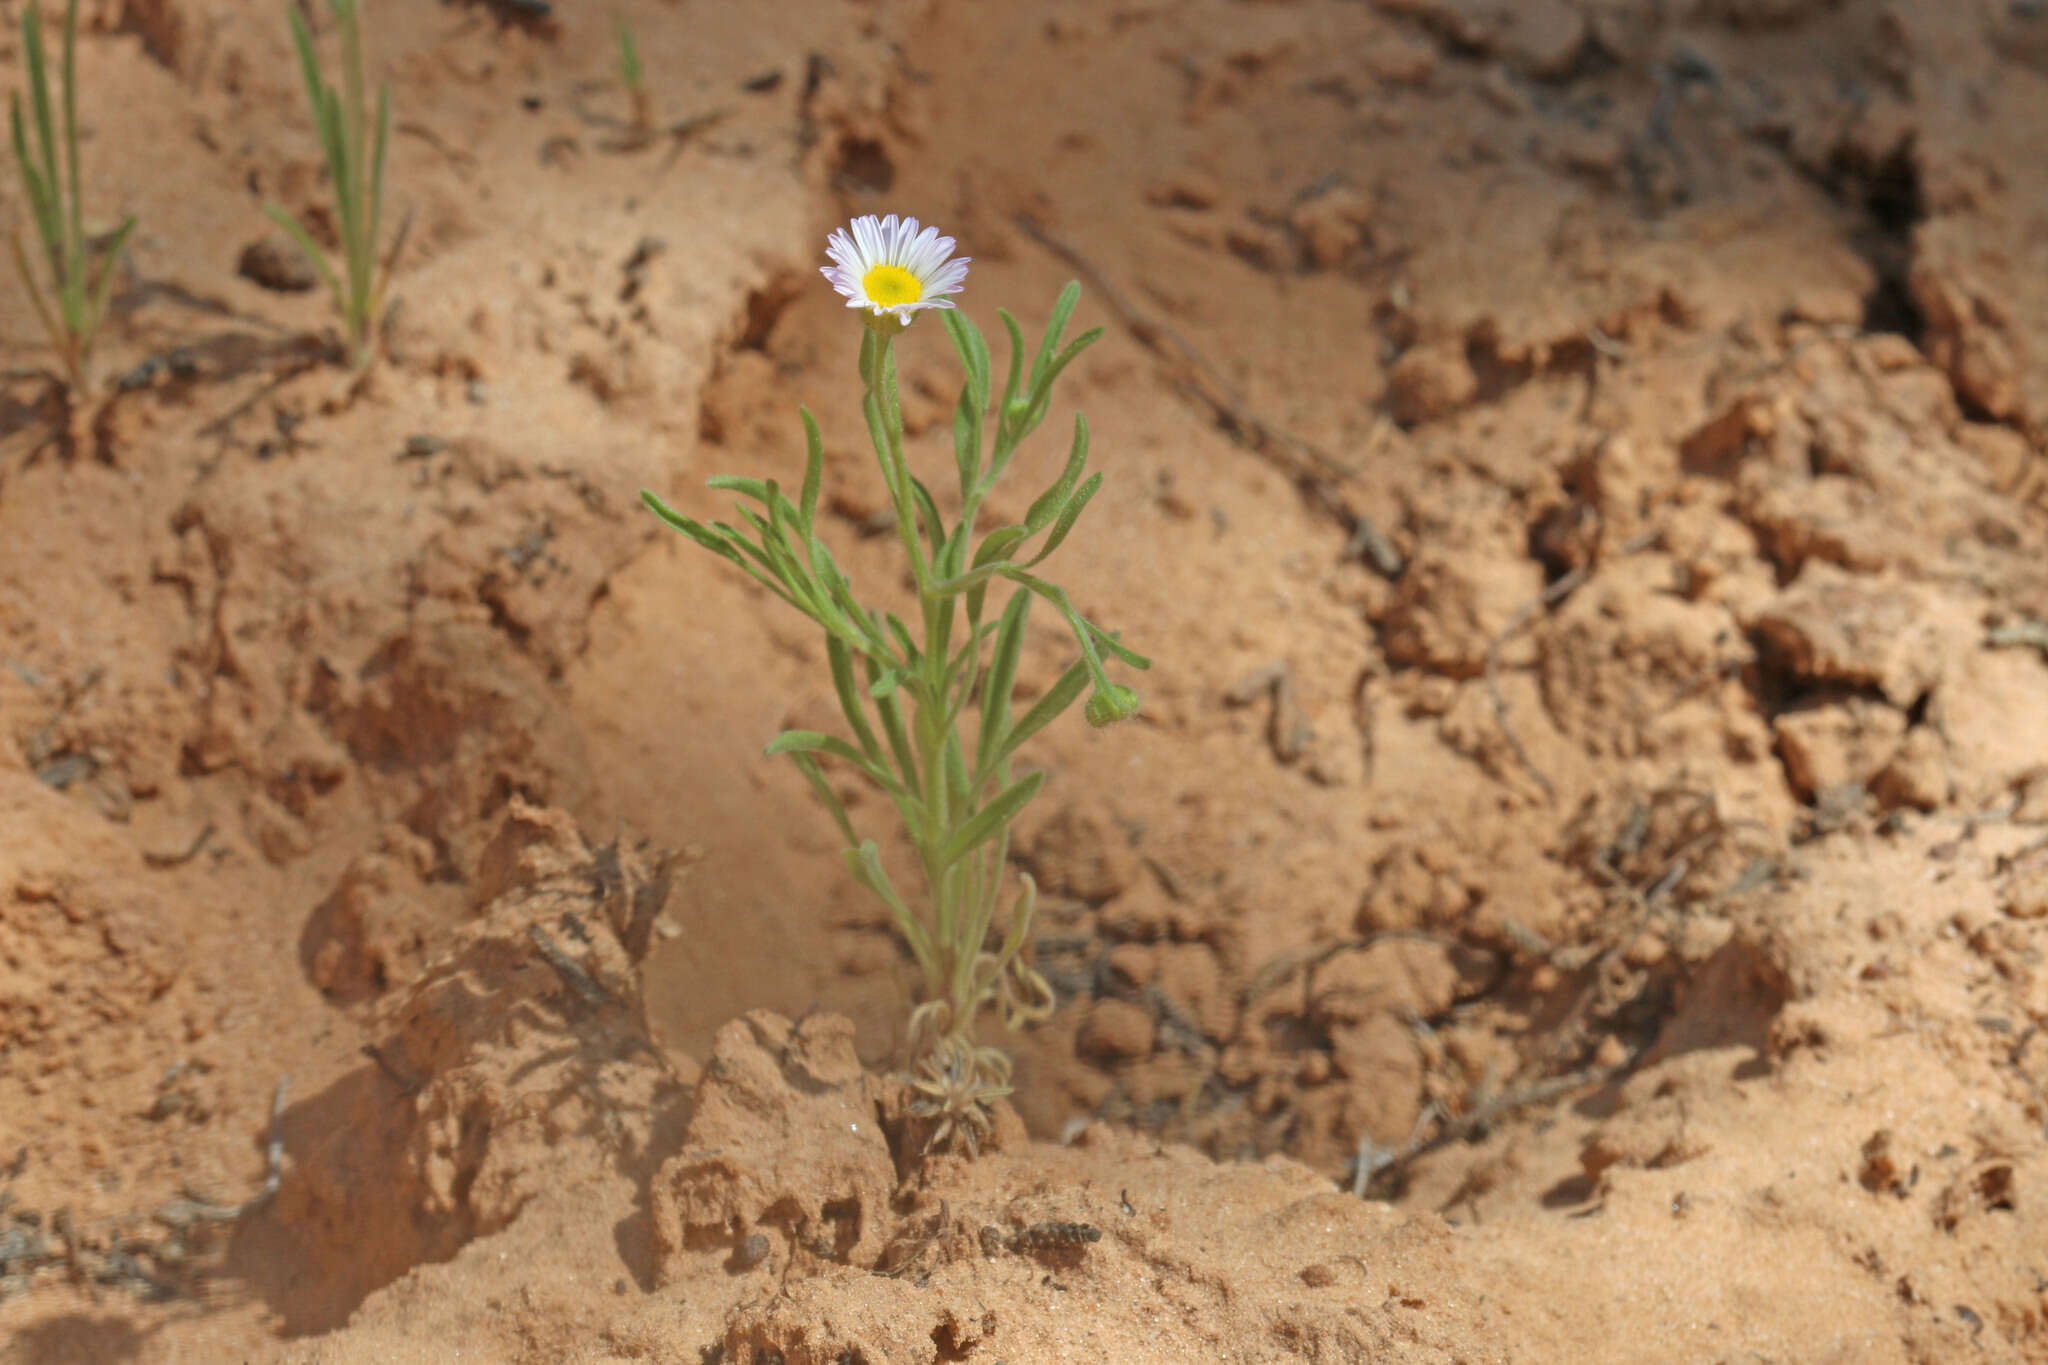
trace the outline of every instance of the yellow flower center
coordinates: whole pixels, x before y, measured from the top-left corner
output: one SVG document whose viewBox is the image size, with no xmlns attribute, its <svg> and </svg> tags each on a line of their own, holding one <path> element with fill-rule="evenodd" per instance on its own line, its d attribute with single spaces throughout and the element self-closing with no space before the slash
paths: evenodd
<svg viewBox="0 0 2048 1365">
<path fill-rule="evenodd" d="M 870 269 L 863 278 L 863 288 L 867 297 L 873 304 L 884 307 L 915 303 L 922 299 L 923 285 L 916 275 L 901 266 L 890 264 L 879 264 Z"/>
</svg>

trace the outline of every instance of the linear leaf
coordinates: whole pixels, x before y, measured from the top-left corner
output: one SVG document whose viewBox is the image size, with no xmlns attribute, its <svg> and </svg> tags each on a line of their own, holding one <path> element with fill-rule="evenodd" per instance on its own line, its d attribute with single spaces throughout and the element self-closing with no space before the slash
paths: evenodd
<svg viewBox="0 0 2048 1365">
<path fill-rule="evenodd" d="M 1033 798 L 1044 783 L 1046 774 L 1041 771 L 1031 773 L 1006 788 L 956 831 L 940 851 L 938 861 L 941 867 L 949 866 L 1004 829 L 1019 810 Z"/>
<path fill-rule="evenodd" d="M 49 305 L 29 263 L 21 233 L 10 233 L 9 240 L 16 266 L 38 315 L 53 346 L 61 350 L 65 342 L 62 327 Z"/>
<path fill-rule="evenodd" d="M 1016 567 L 1007 561 L 998 561 L 934 583 L 928 591 L 929 597 L 942 598 L 954 596 L 986 582 L 1005 570 Z"/>
<path fill-rule="evenodd" d="M 1034 375 L 1034 384 L 1030 405 L 1016 429 L 1018 439 L 1036 429 L 1049 407 L 1052 386 L 1060 374 L 1081 352 L 1101 338 L 1105 330 L 1097 327 L 1083 334 L 1058 355 L 1043 376 Z"/>
<path fill-rule="evenodd" d="M 921 781 L 920 770 L 903 719 L 901 708 L 892 690 L 875 699 L 876 711 L 903 782 L 909 790 L 918 790 Z M 872 656 L 866 662 L 871 694 L 885 670 Z"/>
<path fill-rule="evenodd" d="M 772 756 L 793 753 L 822 754 L 837 758 L 854 766 L 886 789 L 894 790 L 897 784 L 888 773 L 844 739 L 814 731 L 788 730 L 780 733 L 766 746 L 765 755 Z"/>
<path fill-rule="evenodd" d="M 976 774 L 983 777 L 991 774 L 998 742 L 1008 724 L 1011 698 L 1033 594 L 1019 590 L 1013 593 L 1000 619 L 988 672 L 982 686 L 981 717 L 977 747 Z"/>
<path fill-rule="evenodd" d="M 986 341 L 978 328 L 963 311 L 955 308 L 942 310 L 941 315 L 950 337 L 961 359 L 968 387 L 977 411 L 985 411 L 989 396 L 990 358 Z"/>
<path fill-rule="evenodd" d="M 842 803 L 825 778 L 821 767 L 814 757 L 806 753 L 796 752 L 790 755 L 820 801 L 832 816 L 849 845 L 859 844 L 858 839 Z"/>
<path fill-rule="evenodd" d="M 1085 660 L 1080 660 L 1070 667 L 1050 690 L 1043 695 L 1003 738 L 996 751 L 994 762 L 998 764 L 1008 759 L 1022 744 L 1066 710 L 1086 689 L 1090 680 L 1090 673 Z"/>
<path fill-rule="evenodd" d="M 1077 413 L 1075 419 L 1075 430 L 1068 461 L 1057 481 L 1030 506 L 1025 519 L 1027 534 L 1036 534 L 1050 524 L 1069 500 L 1085 466 L 1090 442 L 1090 433 L 1085 417 Z"/>
<path fill-rule="evenodd" d="M 93 283 L 90 302 L 88 335 L 83 339 L 89 347 L 92 338 L 105 314 L 118 259 L 139 220 L 131 214 L 123 222 L 106 244 L 101 253 L 100 271 Z"/>
<path fill-rule="evenodd" d="M 880 860 L 879 849 L 873 840 L 865 840 L 855 848 L 848 848 L 843 856 L 853 876 L 887 904 L 899 929 L 903 934 L 928 979 L 935 975 L 937 967 L 929 932 L 924 924 L 913 914 L 894 889 Z"/>
<path fill-rule="evenodd" d="M 998 314 L 1006 330 L 1010 343 L 1010 360 L 1002 402 L 1002 410 L 1006 422 L 1008 409 L 1018 394 L 1022 379 L 1022 368 L 1025 343 L 1021 328 L 1014 317 L 1006 310 L 998 309 Z"/>
<path fill-rule="evenodd" d="M 713 490 L 738 492 L 765 505 L 770 501 L 770 481 L 761 479 L 734 475 L 714 475 L 705 482 Z"/>
<path fill-rule="evenodd" d="M 333 297 L 338 312 L 346 313 L 346 297 L 339 279 L 311 235 L 294 216 L 278 205 L 266 202 L 263 206 L 264 212 L 285 231 L 327 285 Z"/>
<path fill-rule="evenodd" d="M 823 457 L 822 438 L 818 425 L 808 408 L 799 408 L 806 435 L 806 470 L 800 496 L 801 525 L 807 537 L 812 533 L 822 482 Z"/>
<path fill-rule="evenodd" d="M 1032 368 L 1030 382 L 1034 393 L 1042 392 L 1050 380 L 1045 374 L 1048 362 L 1058 347 L 1061 336 L 1079 300 L 1080 288 L 1078 282 L 1070 281 L 1062 290 L 1056 301 Z"/>
<path fill-rule="evenodd" d="M 1133 651 L 1121 644 L 1116 636 L 1089 621 L 1088 626 L 1096 642 L 1103 651 L 1140 670 L 1150 670 L 1152 660 Z"/>
<path fill-rule="evenodd" d="M 963 386 L 955 407 L 953 426 L 956 466 L 963 497 L 970 497 L 979 477 L 982 442 L 981 412 L 976 408 L 971 386 Z"/>
<path fill-rule="evenodd" d="M 1022 567 L 1029 568 L 1042 562 L 1054 552 L 1068 535 L 1083 510 L 1099 489 L 1104 477 L 1100 471 L 1089 477 L 1067 502 L 1045 543 L 1033 558 Z"/>
<path fill-rule="evenodd" d="M 852 656 L 847 644 L 835 635 L 827 634 L 826 646 L 834 687 L 844 715 L 855 734 L 866 757 L 878 767 L 887 761 L 865 713 L 854 674 Z"/>
</svg>

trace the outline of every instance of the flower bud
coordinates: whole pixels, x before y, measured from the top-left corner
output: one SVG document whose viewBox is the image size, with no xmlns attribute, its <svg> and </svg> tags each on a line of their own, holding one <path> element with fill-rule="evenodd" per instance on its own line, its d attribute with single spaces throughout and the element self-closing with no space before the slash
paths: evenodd
<svg viewBox="0 0 2048 1365">
<path fill-rule="evenodd" d="M 1116 683 L 1110 683 L 1106 691 L 1100 689 L 1091 695 L 1085 706 L 1085 716 L 1090 725 L 1099 728 L 1127 719 L 1137 714 L 1140 708 L 1140 699 L 1134 690 Z"/>
</svg>

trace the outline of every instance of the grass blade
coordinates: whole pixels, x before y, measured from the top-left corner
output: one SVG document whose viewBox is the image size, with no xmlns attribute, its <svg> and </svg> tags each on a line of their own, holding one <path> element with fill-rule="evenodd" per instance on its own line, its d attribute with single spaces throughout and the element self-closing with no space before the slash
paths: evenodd
<svg viewBox="0 0 2048 1365">
<path fill-rule="evenodd" d="M 294 216 L 280 206 L 273 203 L 267 203 L 262 206 L 265 212 L 292 240 L 327 285 L 338 311 L 345 312 L 346 300 L 341 282 L 308 230 L 303 227 Z"/>
</svg>

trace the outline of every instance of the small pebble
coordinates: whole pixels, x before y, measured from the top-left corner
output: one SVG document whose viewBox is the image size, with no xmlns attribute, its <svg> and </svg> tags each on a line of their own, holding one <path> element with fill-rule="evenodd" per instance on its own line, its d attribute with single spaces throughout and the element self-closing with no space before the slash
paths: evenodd
<svg viewBox="0 0 2048 1365">
<path fill-rule="evenodd" d="M 318 274 L 313 264 L 295 244 L 276 236 L 268 236 L 250 243 L 243 249 L 238 260 L 237 273 L 266 289 L 283 293 L 305 292 L 314 288 L 318 282 Z"/>
</svg>

